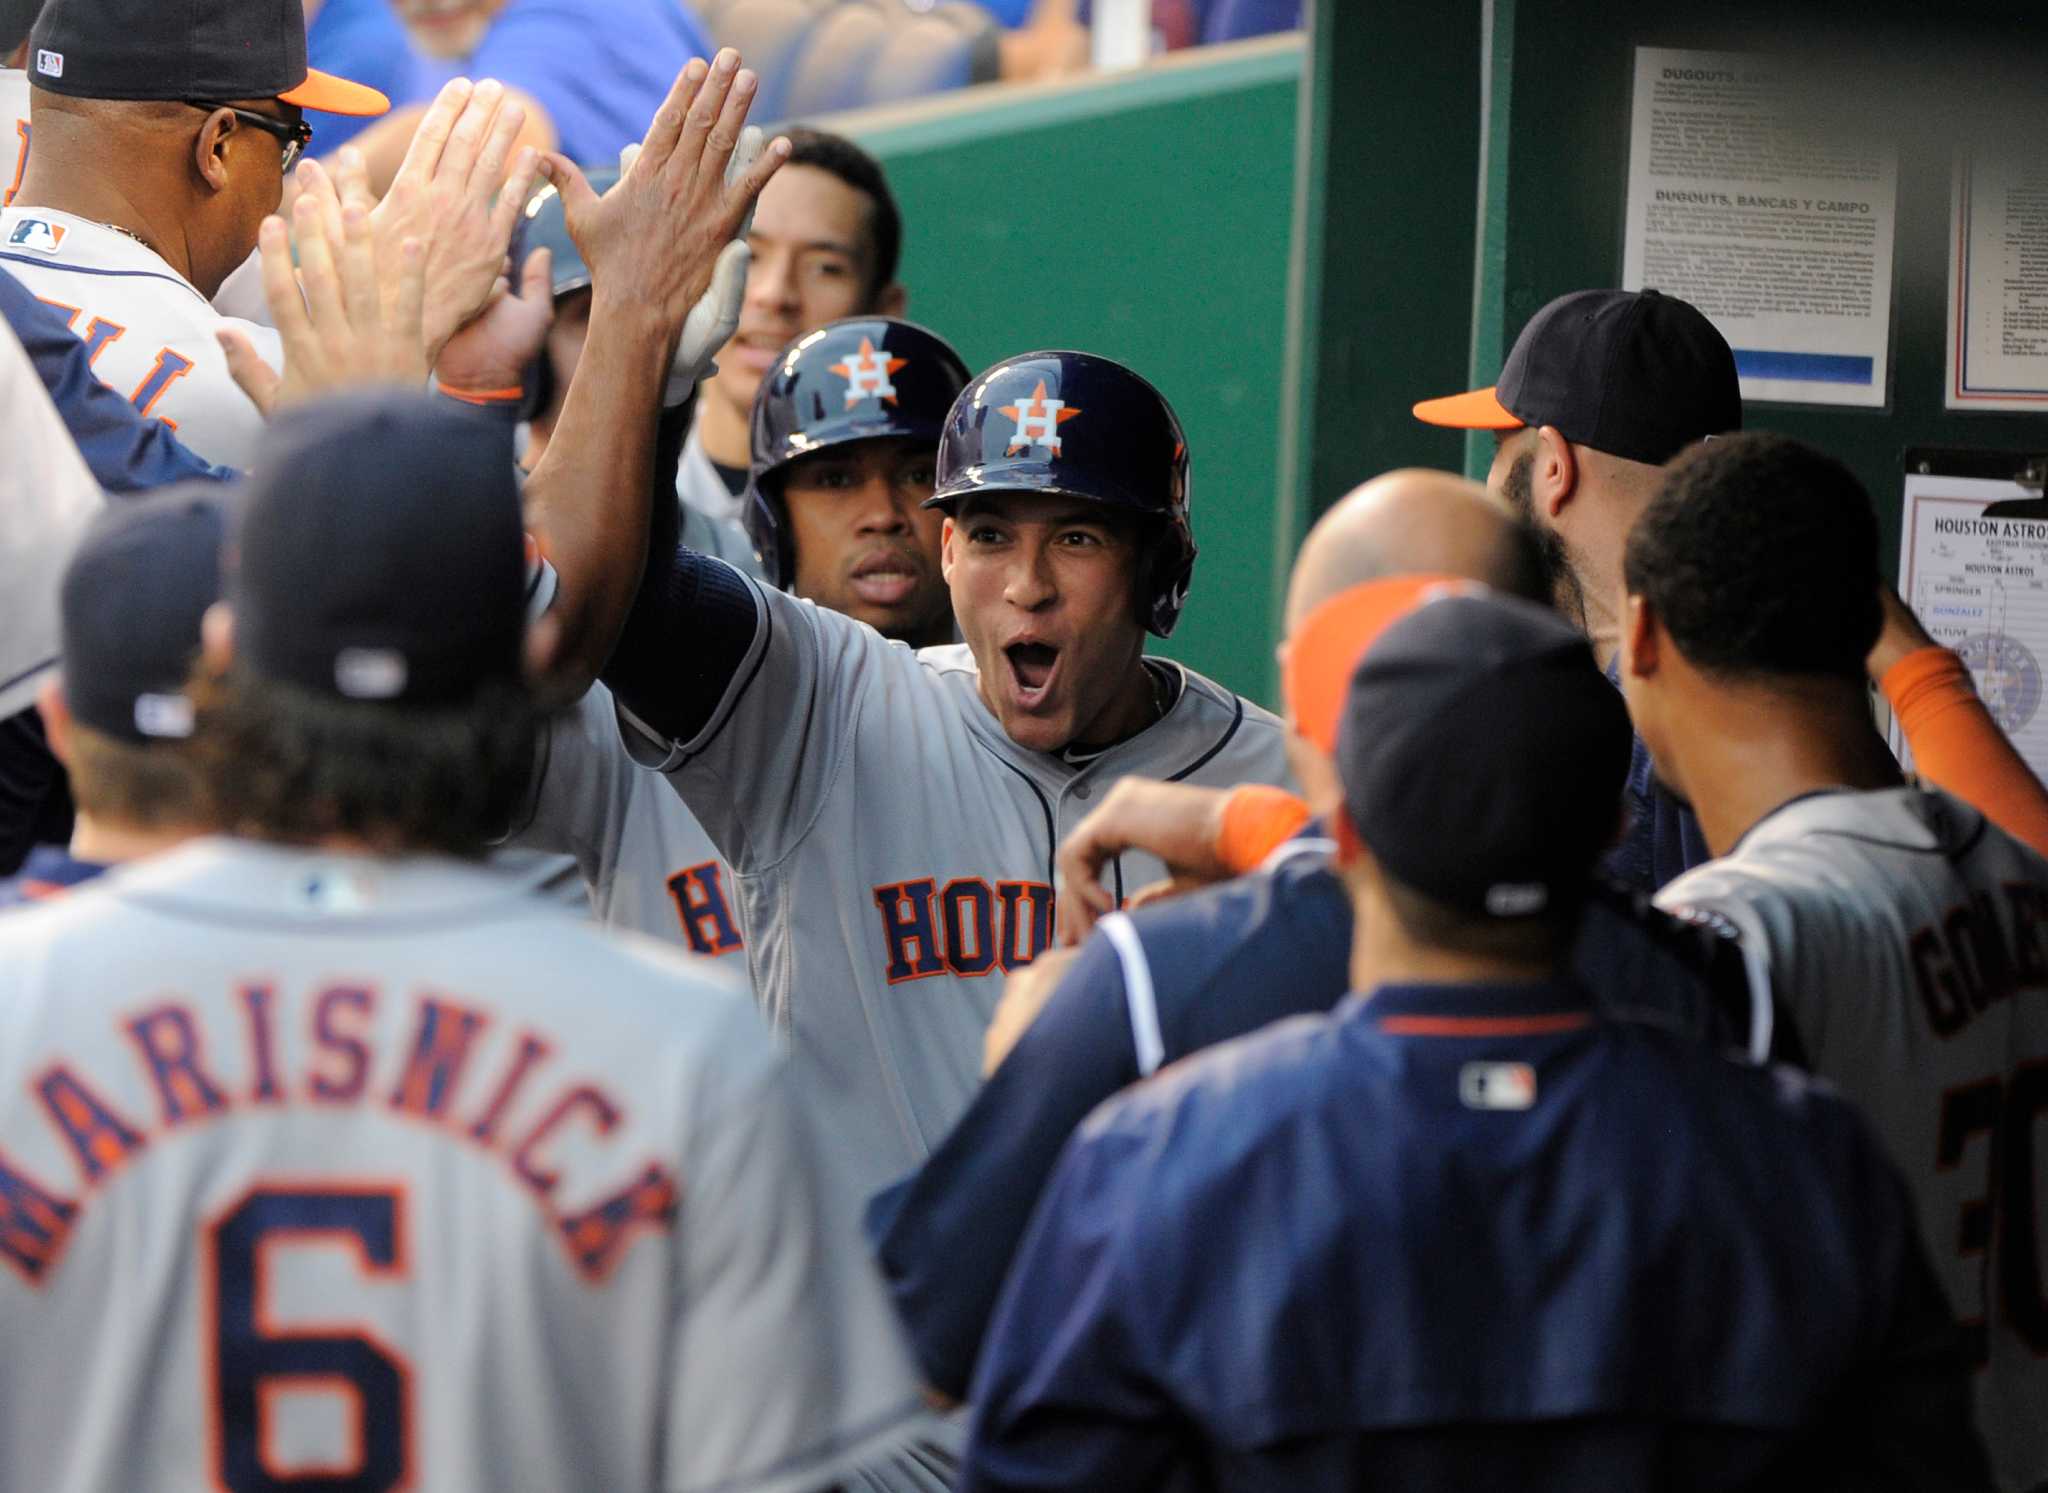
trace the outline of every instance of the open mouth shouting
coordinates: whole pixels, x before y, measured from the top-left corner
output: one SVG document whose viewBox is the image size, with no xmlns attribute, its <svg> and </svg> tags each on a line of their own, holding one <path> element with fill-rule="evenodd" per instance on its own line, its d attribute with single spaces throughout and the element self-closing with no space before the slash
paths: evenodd
<svg viewBox="0 0 2048 1493">
<path fill-rule="evenodd" d="M 1034 639 L 1025 639 L 1006 645 L 1003 651 L 1009 666 L 1013 695 L 1020 709 L 1030 711 L 1044 708 L 1058 674 L 1061 651 L 1059 646 Z"/>
</svg>

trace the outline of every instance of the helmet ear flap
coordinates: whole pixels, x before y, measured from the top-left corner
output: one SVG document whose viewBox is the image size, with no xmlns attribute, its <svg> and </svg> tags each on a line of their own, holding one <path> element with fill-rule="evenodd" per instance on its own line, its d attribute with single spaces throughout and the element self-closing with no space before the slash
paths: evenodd
<svg viewBox="0 0 2048 1493">
<path fill-rule="evenodd" d="M 1195 557 L 1194 548 L 1178 524 L 1167 518 L 1150 518 L 1144 523 L 1137 538 L 1144 557 L 1136 569 L 1134 607 L 1138 622 L 1148 631 L 1161 638 L 1170 637 L 1184 606 L 1192 578 Z"/>
<path fill-rule="evenodd" d="M 1184 606 L 1191 583 L 1195 557 L 1191 549 L 1176 546 L 1155 556 L 1156 578 L 1150 592 L 1149 614 L 1145 619 L 1148 629 L 1161 638 L 1170 637 Z"/>
<path fill-rule="evenodd" d="M 772 473 L 750 481 L 743 516 L 745 529 L 752 542 L 765 579 L 777 589 L 787 591 L 793 586 L 795 566 L 794 551 L 786 503 Z"/>
</svg>

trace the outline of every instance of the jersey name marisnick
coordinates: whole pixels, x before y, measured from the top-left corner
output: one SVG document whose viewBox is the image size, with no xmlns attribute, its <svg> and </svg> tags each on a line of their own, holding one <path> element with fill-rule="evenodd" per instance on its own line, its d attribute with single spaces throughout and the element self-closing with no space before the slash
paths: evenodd
<svg viewBox="0 0 2048 1493">
<path fill-rule="evenodd" d="M 487 1062 L 477 1055 L 484 1032 L 501 1023 L 481 1004 L 445 993 L 396 995 L 366 983 L 327 983 L 292 992 L 255 978 L 238 984 L 229 999 L 237 1017 L 231 1026 L 204 1022 L 192 1004 L 168 998 L 120 1017 L 89 1065 L 62 1056 L 46 1063 L 29 1084 L 51 1136 L 76 1169 L 75 1181 L 35 1175 L 14 1156 L 15 1135 L 0 1150 L 0 1256 L 33 1285 L 58 1266 L 66 1241 L 100 1186 L 173 1133 L 254 1110 L 374 1106 L 424 1125 L 506 1169 L 506 1182 L 527 1191 L 577 1271 L 591 1281 L 603 1281 L 641 1227 L 669 1228 L 678 1193 L 672 1173 L 650 1158 L 617 1187 L 618 1158 L 606 1153 L 606 1140 L 620 1125 L 626 1106 L 602 1085 L 549 1069 L 559 1043 L 533 1027 L 521 1025 Z M 154 1100 L 147 1114 L 108 1098 L 112 1051 L 121 1051 Z M 410 1036 L 397 1051 L 377 1051 L 372 1035 L 378 1008 L 386 999 L 406 1002 Z M 588 1176 L 601 1168 L 610 1175 L 610 1188 Z M 293 1031 L 305 1033 L 302 1045 L 286 1040 Z"/>
</svg>

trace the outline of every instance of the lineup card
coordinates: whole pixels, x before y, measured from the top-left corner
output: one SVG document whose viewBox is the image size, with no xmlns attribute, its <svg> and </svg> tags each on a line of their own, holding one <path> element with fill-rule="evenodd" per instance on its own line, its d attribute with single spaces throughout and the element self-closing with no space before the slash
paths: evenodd
<svg viewBox="0 0 2048 1493">
<path fill-rule="evenodd" d="M 1984 517 L 1984 509 L 1993 502 L 2028 496 L 2016 483 L 1915 473 L 1906 477 L 1900 591 L 1935 639 L 1963 657 L 1988 708 L 2035 772 L 2048 778 L 2048 712 L 2043 709 L 2043 661 L 2048 659 L 2048 521 Z M 1910 769 L 1911 762 L 1895 722 L 1891 745 Z"/>
</svg>

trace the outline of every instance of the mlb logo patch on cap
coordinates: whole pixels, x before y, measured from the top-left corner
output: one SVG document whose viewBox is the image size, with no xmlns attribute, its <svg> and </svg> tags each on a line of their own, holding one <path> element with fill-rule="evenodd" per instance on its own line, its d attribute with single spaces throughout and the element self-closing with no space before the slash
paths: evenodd
<svg viewBox="0 0 2048 1493">
<path fill-rule="evenodd" d="M 64 56 L 61 52 L 45 49 L 38 49 L 36 57 L 36 70 L 38 74 L 54 78 L 61 78 L 64 73 Z"/>
</svg>

